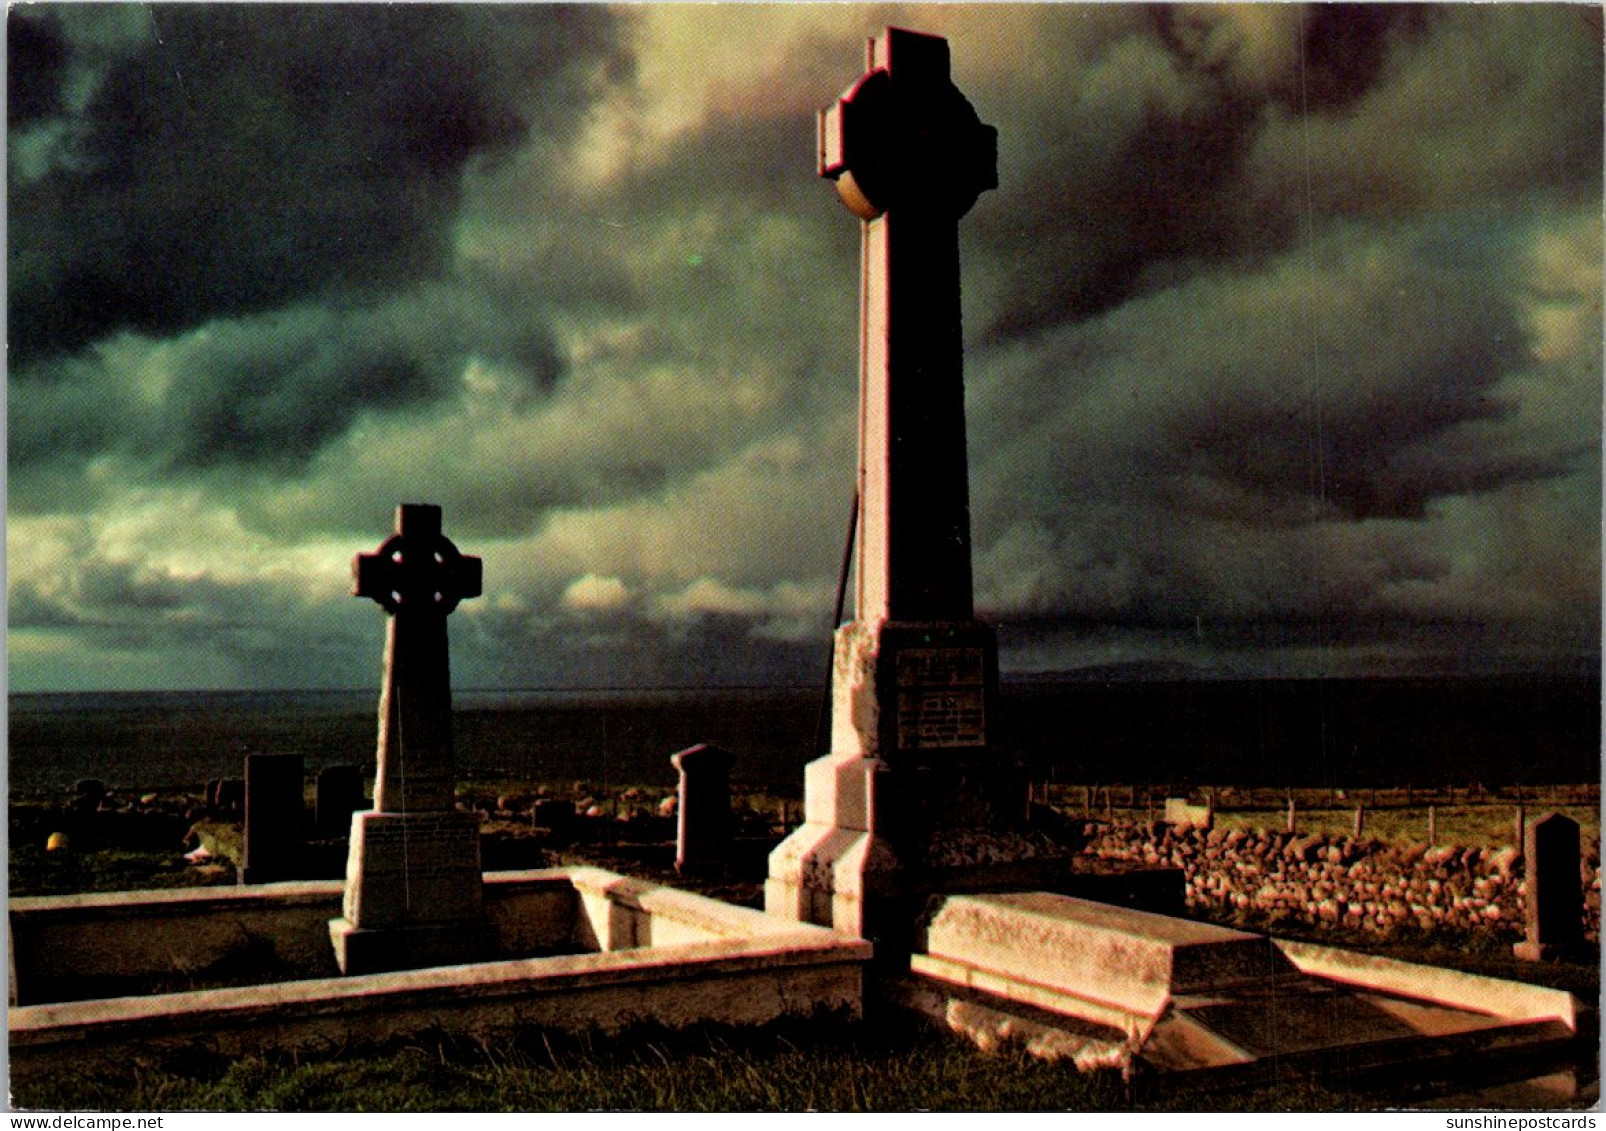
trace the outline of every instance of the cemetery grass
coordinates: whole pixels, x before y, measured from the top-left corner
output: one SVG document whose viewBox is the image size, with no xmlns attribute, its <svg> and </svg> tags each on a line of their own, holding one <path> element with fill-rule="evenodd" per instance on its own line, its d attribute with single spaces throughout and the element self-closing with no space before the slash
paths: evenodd
<svg viewBox="0 0 1606 1131">
<path fill-rule="evenodd" d="M 1307 1083 L 1287 1083 L 1228 1094 L 1137 1099 L 1114 1073 L 1083 1075 L 1067 1064 L 1050 1064 L 1013 1049 L 984 1054 L 963 1040 L 923 1021 L 875 1024 L 823 1018 L 781 1022 L 758 1030 L 708 1026 L 674 1032 L 643 1028 L 620 1037 L 535 1035 L 509 1043 L 476 1042 L 439 1033 L 367 1052 L 336 1053 L 314 1058 L 283 1055 L 234 1058 L 198 1052 L 148 1056 L 94 1074 L 46 1069 L 12 1082 L 14 1104 L 35 1110 L 286 1111 L 973 1111 L 1185 1109 L 1329 1110 L 1369 1106 L 1360 1096 Z"/>
<path fill-rule="evenodd" d="M 12 1102 L 18 1109 L 82 1111 L 315 1111 L 368 1112 L 467 1111 L 579 1112 L 584 1111 L 1332 1111 L 1404 1106 L 1435 1095 L 1431 1082 L 1407 1082 L 1387 1093 L 1352 1090 L 1335 1081 L 1285 1080 L 1225 1091 L 1135 1092 L 1114 1073 L 1081 1074 L 1068 1064 L 1037 1060 L 1016 1045 L 982 1053 L 968 1041 L 920 1018 L 896 1015 L 854 1023 L 841 1018 L 789 1019 L 758 1029 L 708 1025 L 677 1031 L 645 1026 L 616 1036 L 527 1032 L 511 1041 L 488 1042 L 437 1032 L 377 1047 L 233 1057 L 198 1049 L 143 1053 L 89 1070 L 39 1065 L 12 1077 Z M 1564 985 L 1591 1000 L 1589 984 L 1598 985 L 1598 971 L 1582 965 L 1527 966 L 1528 980 Z M 1373 946 L 1398 957 L 1451 958 L 1451 963 L 1490 972 L 1490 957 L 1427 945 L 1417 954 Z"/>
</svg>

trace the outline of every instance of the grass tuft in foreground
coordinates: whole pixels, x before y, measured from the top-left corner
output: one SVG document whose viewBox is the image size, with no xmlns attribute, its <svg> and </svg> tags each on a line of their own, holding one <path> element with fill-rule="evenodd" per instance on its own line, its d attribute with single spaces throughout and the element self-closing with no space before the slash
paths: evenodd
<svg viewBox="0 0 1606 1131">
<path fill-rule="evenodd" d="M 1084 1076 L 1067 1063 L 1045 1063 L 1016 1050 L 982 1054 L 964 1040 L 925 1022 L 854 1023 L 790 1020 L 755 1030 L 708 1025 L 676 1032 L 642 1027 L 618 1037 L 529 1034 L 510 1042 L 488 1042 L 437 1034 L 371 1051 L 338 1050 L 312 1057 L 284 1054 L 231 1058 L 199 1050 L 142 1056 L 87 1072 L 61 1066 L 13 1073 L 13 1101 L 20 1108 L 63 1110 L 375 1111 L 711 1111 L 1126 1110 L 1133 1105 L 1128 1089 L 1113 1072 Z M 1310 1109 L 1352 1105 L 1355 1100 L 1305 1085 L 1287 1085 L 1233 1097 L 1233 1106 Z"/>
</svg>

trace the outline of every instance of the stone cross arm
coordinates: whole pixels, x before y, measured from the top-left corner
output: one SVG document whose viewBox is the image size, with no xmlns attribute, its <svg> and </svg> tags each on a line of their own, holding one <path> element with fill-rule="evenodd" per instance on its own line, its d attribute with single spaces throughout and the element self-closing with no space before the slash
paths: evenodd
<svg viewBox="0 0 1606 1131">
<path fill-rule="evenodd" d="M 398 509 L 396 531 L 372 554 L 358 554 L 353 561 L 354 595 L 373 599 L 392 614 L 407 611 L 433 611 L 443 616 L 453 611 L 461 600 L 477 597 L 482 593 L 483 568 L 480 557 L 462 555 L 453 543 L 442 534 L 440 507 L 427 504 L 402 504 Z"/>
</svg>

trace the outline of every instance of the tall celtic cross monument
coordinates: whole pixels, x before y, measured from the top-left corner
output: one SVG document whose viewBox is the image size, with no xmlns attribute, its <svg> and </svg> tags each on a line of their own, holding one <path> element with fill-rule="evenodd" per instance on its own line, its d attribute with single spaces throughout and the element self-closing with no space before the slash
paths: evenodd
<svg viewBox="0 0 1606 1131">
<path fill-rule="evenodd" d="M 343 917 L 330 921 L 331 933 L 341 971 L 353 974 L 465 962 L 483 957 L 490 931 L 483 921 L 478 815 L 456 811 L 447 618 L 462 600 L 481 594 L 482 564 L 478 557 L 463 556 L 443 534 L 440 507 L 405 503 L 398 510 L 396 531 L 372 554 L 359 554 L 353 562 L 354 595 L 374 599 L 389 615 L 378 725 L 378 767 L 374 811 L 353 813 Z"/>
<path fill-rule="evenodd" d="M 948 44 L 942 38 L 891 28 L 869 43 L 867 73 L 819 117 L 819 173 L 835 182 L 840 199 L 861 222 L 861 310 L 856 618 L 837 630 L 834 650 L 831 751 L 806 769 L 805 822 L 771 855 L 766 910 L 872 938 L 897 936 L 912 899 L 977 859 L 1004 860 L 1045 854 L 1049 849 L 1018 830 L 1028 806 L 1024 782 L 989 746 L 997 693 L 997 649 L 992 629 L 974 618 L 962 359 L 958 224 L 983 191 L 996 187 L 996 129 L 983 123 L 950 79 Z"/>
</svg>

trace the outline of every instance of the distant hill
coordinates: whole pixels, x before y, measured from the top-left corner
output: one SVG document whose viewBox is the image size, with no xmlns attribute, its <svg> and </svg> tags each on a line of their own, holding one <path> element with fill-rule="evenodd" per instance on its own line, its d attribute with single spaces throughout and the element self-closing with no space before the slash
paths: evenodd
<svg viewBox="0 0 1606 1131">
<path fill-rule="evenodd" d="M 1222 678 L 1221 673 L 1203 669 L 1195 665 L 1180 661 L 1154 660 L 1139 660 L 1128 662 L 1101 664 L 1062 670 L 1023 672 L 1002 671 L 1001 680 L 1006 683 L 1019 684 L 1045 684 L 1158 681 L 1162 682 Z"/>
<path fill-rule="evenodd" d="M 1294 682 L 1440 682 L 1448 684 L 1511 683 L 1600 683 L 1600 664 L 1588 659 L 1561 663 L 1552 668 L 1521 668 L 1492 672 L 1467 672 L 1450 665 L 1436 666 L 1429 660 L 1419 665 L 1391 671 L 1364 674 L 1342 673 L 1322 677 L 1313 675 L 1274 675 L 1248 666 L 1238 667 L 1194 664 L 1176 660 L 1139 660 L 1042 671 L 1001 671 L 1002 683 L 1019 686 L 1112 683 L 1148 683 L 1230 681 Z"/>
</svg>

